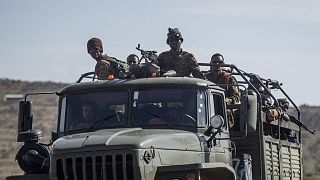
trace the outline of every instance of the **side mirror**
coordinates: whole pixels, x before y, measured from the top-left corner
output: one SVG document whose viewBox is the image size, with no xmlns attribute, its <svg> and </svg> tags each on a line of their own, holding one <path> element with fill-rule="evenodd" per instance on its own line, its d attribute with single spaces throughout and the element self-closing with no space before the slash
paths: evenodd
<svg viewBox="0 0 320 180">
<path fill-rule="evenodd" d="M 29 101 L 20 101 L 19 106 L 18 124 L 18 134 L 22 132 L 26 132 L 27 131 L 32 130 L 33 115 L 32 112 L 32 103 Z"/>
<path fill-rule="evenodd" d="M 17 142 L 26 142 L 24 143 L 31 142 L 38 142 L 38 141 L 42 136 L 42 131 L 40 130 L 33 130 L 32 127 L 33 121 L 32 106 L 32 102 L 28 101 L 20 101 L 19 106 L 18 125 L 18 131 L 17 138 Z"/>
</svg>

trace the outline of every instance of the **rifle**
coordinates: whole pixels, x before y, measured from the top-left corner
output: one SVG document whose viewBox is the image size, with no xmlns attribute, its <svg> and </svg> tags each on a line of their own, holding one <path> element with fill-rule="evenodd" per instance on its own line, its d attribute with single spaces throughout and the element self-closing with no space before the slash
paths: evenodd
<svg viewBox="0 0 320 180">
<path fill-rule="evenodd" d="M 108 56 L 106 55 L 101 55 L 101 58 L 110 62 L 111 62 L 115 63 L 119 65 L 118 67 L 120 71 L 125 72 L 129 69 L 129 65 L 124 61 L 118 60 L 117 58 Z"/>
<path fill-rule="evenodd" d="M 154 50 L 152 51 L 150 51 L 144 50 L 140 48 L 140 44 L 139 43 L 137 47 L 136 48 L 136 49 L 141 52 L 141 56 L 142 56 L 139 61 L 138 63 L 139 65 L 143 58 L 144 60 L 145 58 L 145 62 L 149 62 L 148 61 L 152 63 L 156 64 L 157 60 L 157 56 L 158 57 L 156 53 L 158 52 Z"/>
<path fill-rule="evenodd" d="M 290 115 L 286 113 L 283 113 L 282 118 L 287 121 L 290 121 L 303 128 L 309 132 L 313 134 L 315 134 L 315 130 L 311 130 L 304 124 L 293 116 Z"/>
</svg>

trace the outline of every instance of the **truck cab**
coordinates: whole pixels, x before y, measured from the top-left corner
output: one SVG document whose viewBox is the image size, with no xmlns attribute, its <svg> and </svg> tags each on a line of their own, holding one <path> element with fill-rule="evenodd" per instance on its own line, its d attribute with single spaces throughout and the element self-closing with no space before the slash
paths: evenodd
<svg viewBox="0 0 320 180">
<path fill-rule="evenodd" d="M 81 83 L 69 86 L 59 92 L 60 100 L 60 115 L 58 127 L 58 138 L 53 144 L 51 158 L 51 179 L 85 179 L 86 175 L 88 179 L 165 179 L 185 179 L 187 175 L 205 179 L 205 177 L 227 177 L 234 179 L 235 174 L 232 168 L 232 161 L 228 127 L 225 118 L 225 111 L 224 94 L 221 88 L 210 88 L 211 82 L 194 78 L 155 78 L 128 80 L 117 80 Z M 208 147 L 208 137 L 204 135 L 210 126 L 210 121 L 212 117 L 218 118 L 218 123 L 221 123 L 218 136 L 227 140 L 218 140 L 213 147 Z M 83 105 L 87 102 L 96 103 L 95 120 L 79 126 L 83 118 Z"/>
<path fill-rule="evenodd" d="M 223 89 L 208 81 L 189 77 L 161 77 L 157 78 L 147 78 L 128 80 L 97 81 L 76 83 L 68 86 L 56 93 L 59 97 L 59 117 L 56 134 L 54 133 L 53 142 L 47 155 L 43 155 L 43 161 L 50 162 L 47 171 L 43 170 L 33 173 L 26 174 L 41 174 L 45 177 L 52 179 L 105 179 L 132 180 L 153 179 L 157 180 L 190 179 L 211 179 L 212 177 L 230 179 L 236 179 L 236 174 L 232 165 L 232 151 L 230 139 L 230 134 L 227 121 L 225 99 Z M 26 145 L 32 143 L 40 145 L 32 141 L 23 139 Z M 24 151 L 21 156 L 26 156 L 32 147 Z M 22 163 L 31 164 L 33 162 L 24 162 L 25 158 L 20 158 Z M 41 161 L 37 164 L 45 163 Z"/>
</svg>

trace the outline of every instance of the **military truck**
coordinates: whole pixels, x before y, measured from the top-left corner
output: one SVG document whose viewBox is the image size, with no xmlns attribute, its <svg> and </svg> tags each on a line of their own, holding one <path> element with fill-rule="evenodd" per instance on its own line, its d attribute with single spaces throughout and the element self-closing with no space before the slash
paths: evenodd
<svg viewBox="0 0 320 180">
<path fill-rule="evenodd" d="M 16 157 L 17 162 L 25 174 L 7 177 L 7 180 L 21 179 L 84 180 L 196 180 L 222 179 L 229 180 L 242 179 L 267 180 L 284 179 L 303 180 L 301 129 L 304 125 L 300 121 L 300 113 L 298 108 L 277 81 L 262 78 L 253 74 L 243 72 L 233 65 L 225 65 L 237 78 L 241 93 L 241 103 L 232 105 L 226 105 L 223 86 L 232 85 L 218 85 L 206 80 L 189 77 L 165 77 L 130 79 L 119 79 L 100 81 L 94 80 L 93 72 L 84 74 L 80 78 L 76 83 L 69 85 L 58 92 L 54 92 L 59 98 L 59 114 L 56 132 L 52 133 L 51 142 L 47 144 L 39 143 L 39 139 L 42 135 L 41 130 L 32 129 L 32 104 L 27 97 L 45 93 L 26 94 L 25 100 L 20 102 L 17 141 L 23 143 Z M 283 113 L 270 123 L 266 121 L 266 111 L 263 102 L 265 94 L 257 89 L 257 84 L 265 88 L 268 98 L 272 99 L 268 109 L 276 109 L 282 107 L 269 89 L 278 88 L 294 107 L 297 113 L 293 116 Z M 227 110 L 233 112 L 236 124 L 233 129 L 229 128 Z M 92 78 L 93 81 L 84 82 L 86 78 Z M 199 64 L 203 66 L 210 66 L 210 64 Z"/>
</svg>

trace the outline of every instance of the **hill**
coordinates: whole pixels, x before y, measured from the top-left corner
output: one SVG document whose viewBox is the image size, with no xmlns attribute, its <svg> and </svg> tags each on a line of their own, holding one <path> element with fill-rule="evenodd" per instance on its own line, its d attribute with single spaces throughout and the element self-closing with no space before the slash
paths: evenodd
<svg viewBox="0 0 320 180">
<path fill-rule="evenodd" d="M 0 175 L 0 179 L 4 179 L 5 176 L 24 173 L 19 168 L 15 159 L 15 155 L 22 143 L 16 143 L 18 108 L 18 101 L 14 100 L 4 101 L 0 99 Z M 302 121 L 311 129 L 316 129 L 316 135 L 312 135 L 306 131 L 303 131 L 302 135 L 304 150 L 303 148 L 304 166 L 304 174 L 307 175 L 307 174 L 311 175 L 320 174 L 320 135 L 319 137 L 320 129 L 320 107 L 315 107 L 304 105 L 300 107 L 302 117 Z M 44 134 L 43 143 L 48 143 L 51 136 L 51 132 L 55 131 L 55 127 L 57 119 L 57 97 L 54 95 L 39 95 L 37 96 L 30 96 L 30 100 L 33 102 L 34 122 L 34 129 L 42 129 Z M 0 98 L 1 98 L 8 94 L 21 94 L 37 92 L 55 92 L 68 84 L 49 82 L 29 82 L 16 80 L 0 79 Z"/>
<path fill-rule="evenodd" d="M 0 79 L 0 140 L 0 179 L 5 179 L 5 176 L 17 174 L 23 174 L 23 173 L 18 166 L 17 162 L 15 162 L 15 155 L 18 150 L 23 143 L 16 143 L 17 132 L 18 105 L 19 106 L 18 100 L 10 100 L 4 101 L 4 97 L 8 94 L 22 94 L 38 92 L 53 92 L 57 91 L 66 85 L 66 84 L 50 82 L 30 82 L 15 80 L 4 79 Z M 30 100 L 34 101 L 33 105 L 34 121 L 34 129 L 39 129 L 43 130 L 44 139 L 41 142 L 48 143 L 51 136 L 51 131 L 53 131 L 56 123 L 57 111 L 57 97 L 53 95 L 40 95 L 35 97 L 30 95 Z"/>
<path fill-rule="evenodd" d="M 304 160 L 305 174 L 315 174 L 320 175 L 320 120 L 320 107 L 313 107 L 305 105 L 304 105 L 300 107 L 301 112 L 302 120 L 310 129 L 315 129 L 316 131 L 316 135 L 313 135 L 307 132 L 308 131 L 303 131 L 302 135 Z"/>
</svg>

